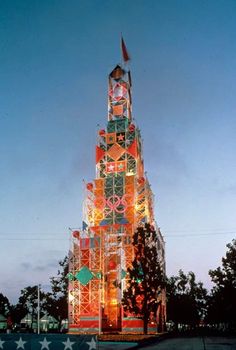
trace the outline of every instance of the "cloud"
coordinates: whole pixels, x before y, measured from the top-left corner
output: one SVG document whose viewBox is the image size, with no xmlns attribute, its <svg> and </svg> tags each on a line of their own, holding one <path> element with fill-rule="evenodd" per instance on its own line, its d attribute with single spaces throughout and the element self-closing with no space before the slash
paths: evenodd
<svg viewBox="0 0 236 350">
<path fill-rule="evenodd" d="M 57 269 L 58 265 L 58 260 L 55 259 L 55 260 L 50 261 L 46 263 L 39 264 L 35 266 L 33 266 L 33 271 L 39 271 L 37 272 L 44 271 L 48 271 L 48 270 L 53 268 Z"/>
<path fill-rule="evenodd" d="M 54 269 L 57 271 L 58 266 L 59 268 L 58 260 L 60 259 L 56 258 L 50 258 L 46 259 L 45 258 L 42 260 L 39 259 L 39 260 L 32 262 L 34 263 L 25 262 L 21 263 L 20 266 L 24 271 L 39 272 L 47 271 L 53 269 Z"/>
<path fill-rule="evenodd" d="M 27 270 L 32 269 L 32 265 L 31 264 L 27 262 L 24 262 L 19 265 L 25 270 Z"/>
</svg>

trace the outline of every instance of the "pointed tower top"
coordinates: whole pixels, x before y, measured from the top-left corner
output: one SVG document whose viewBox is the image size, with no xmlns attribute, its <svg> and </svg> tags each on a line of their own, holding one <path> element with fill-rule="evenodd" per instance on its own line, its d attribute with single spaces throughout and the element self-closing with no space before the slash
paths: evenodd
<svg viewBox="0 0 236 350">
<path fill-rule="evenodd" d="M 125 72 L 120 65 L 117 65 L 112 71 L 110 74 L 110 77 L 116 80 L 118 80 L 124 76 Z"/>
<path fill-rule="evenodd" d="M 123 69 L 120 65 L 116 65 L 116 66 L 109 75 L 109 80 L 108 103 L 108 119 L 109 121 L 113 120 L 117 120 L 126 118 L 130 120 L 132 119 L 131 108 L 132 105 L 131 100 L 131 78 L 130 73 Z"/>
</svg>

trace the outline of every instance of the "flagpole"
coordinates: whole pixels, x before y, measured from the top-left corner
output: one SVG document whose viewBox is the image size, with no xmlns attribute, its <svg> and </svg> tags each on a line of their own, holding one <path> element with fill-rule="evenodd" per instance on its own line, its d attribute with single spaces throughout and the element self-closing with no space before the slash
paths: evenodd
<svg viewBox="0 0 236 350">
<path fill-rule="evenodd" d="M 123 38 L 122 33 L 121 34 L 121 47 L 122 59 L 123 65 L 126 69 L 126 67 L 128 68 L 127 64 L 130 59 L 130 57 L 126 46 Z"/>
<path fill-rule="evenodd" d="M 120 49 L 121 61 L 121 65 L 124 66 L 125 64 L 123 55 L 122 46 L 122 38 L 123 40 L 122 32 L 120 32 Z"/>
</svg>

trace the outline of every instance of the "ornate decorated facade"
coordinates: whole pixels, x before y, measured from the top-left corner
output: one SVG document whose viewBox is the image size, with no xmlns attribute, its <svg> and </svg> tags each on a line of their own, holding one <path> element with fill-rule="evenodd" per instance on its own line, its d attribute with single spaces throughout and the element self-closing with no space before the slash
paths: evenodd
<svg viewBox="0 0 236 350">
<path fill-rule="evenodd" d="M 131 266 L 134 255 L 134 248 L 132 244 L 132 238 L 135 228 L 148 222 L 155 226 L 158 236 L 158 245 L 160 260 L 164 269 L 164 242 L 161 233 L 154 220 L 153 199 L 153 194 L 144 169 L 141 134 L 132 117 L 131 78 L 130 72 L 118 65 L 109 75 L 108 86 L 108 120 L 106 128 L 99 130 L 96 148 L 96 177 L 93 182 L 85 183 L 86 193 L 84 203 L 83 229 L 72 232 L 72 250 L 70 256 L 69 291 L 69 332 L 85 333 L 111 331 L 127 333 L 140 333 L 142 329 L 142 321 L 132 315 L 124 314 L 121 301 L 127 278 L 127 268 Z M 165 315 L 165 295 L 164 290 L 161 297 L 162 301 L 155 322 L 150 323 L 150 330 L 156 331 L 158 322 L 163 322 Z"/>
</svg>

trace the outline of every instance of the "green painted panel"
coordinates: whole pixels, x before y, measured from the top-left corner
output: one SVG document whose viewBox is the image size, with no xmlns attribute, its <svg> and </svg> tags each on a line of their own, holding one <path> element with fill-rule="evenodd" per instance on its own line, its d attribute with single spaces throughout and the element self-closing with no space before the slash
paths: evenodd
<svg viewBox="0 0 236 350">
<path fill-rule="evenodd" d="M 77 272 L 75 276 L 78 281 L 83 285 L 87 285 L 92 278 L 94 277 L 92 273 L 87 266 L 83 266 L 80 270 L 81 271 Z"/>
</svg>

